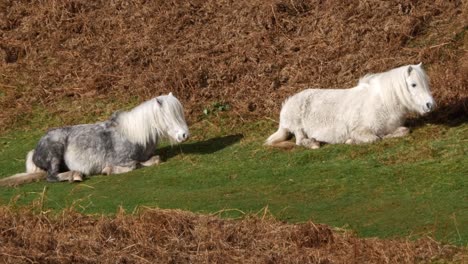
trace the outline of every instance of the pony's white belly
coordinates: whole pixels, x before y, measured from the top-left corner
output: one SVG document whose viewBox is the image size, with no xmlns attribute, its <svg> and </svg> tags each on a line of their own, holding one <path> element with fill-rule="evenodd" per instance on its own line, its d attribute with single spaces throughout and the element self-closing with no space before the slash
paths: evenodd
<svg viewBox="0 0 468 264">
<path fill-rule="evenodd" d="M 82 149 L 73 145 L 70 145 L 65 152 L 64 159 L 65 163 L 70 171 L 77 171 L 82 173 L 88 175 L 100 174 L 104 168 L 105 164 L 104 155 L 98 151 L 85 151 Z"/>
<path fill-rule="evenodd" d="M 324 127 L 311 127 L 305 129 L 308 138 L 313 138 L 318 141 L 333 144 L 341 143 L 345 143 L 348 138 L 349 140 L 349 135 L 347 135 L 346 130 L 337 130 L 336 128 Z"/>
<path fill-rule="evenodd" d="M 350 123 L 355 121 L 354 118 L 348 118 L 348 116 L 357 110 L 351 108 L 351 104 L 348 98 L 352 90 L 325 90 L 309 89 L 292 96 L 284 105 L 280 117 L 280 126 L 295 134 L 302 132 L 309 138 L 313 138 L 318 141 L 329 143 L 345 143 L 349 138 L 349 131 Z"/>
</svg>

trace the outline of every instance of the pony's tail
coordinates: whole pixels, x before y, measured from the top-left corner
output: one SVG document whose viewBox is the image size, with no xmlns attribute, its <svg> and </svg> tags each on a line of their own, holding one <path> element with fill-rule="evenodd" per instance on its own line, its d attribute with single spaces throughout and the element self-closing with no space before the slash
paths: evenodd
<svg viewBox="0 0 468 264">
<path fill-rule="evenodd" d="M 279 129 L 266 140 L 265 145 L 275 147 L 286 149 L 290 149 L 296 146 L 297 145 L 293 142 L 287 140 L 290 138 L 290 134 L 288 130 L 284 128 L 280 127 L 279 128 Z"/>
<path fill-rule="evenodd" d="M 24 173 L 20 173 L 0 180 L 0 186 L 15 186 L 43 179 L 46 175 L 46 172 L 35 165 L 32 159 L 35 150 L 31 150 L 27 155 L 26 160 L 26 172 Z"/>
</svg>

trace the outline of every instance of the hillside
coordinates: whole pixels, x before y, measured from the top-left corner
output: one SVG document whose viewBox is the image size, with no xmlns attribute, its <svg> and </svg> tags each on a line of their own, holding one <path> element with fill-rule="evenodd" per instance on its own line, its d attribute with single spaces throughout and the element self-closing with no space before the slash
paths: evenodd
<svg viewBox="0 0 468 264">
<path fill-rule="evenodd" d="M 149 263 L 202 263 L 465 263 L 467 258 L 468 222 L 466 177 L 468 160 L 468 1 L 416 0 L 379 1 L 375 0 L 276 0 L 110 1 L 67 0 L 57 1 L 1 0 L 0 5 L 0 178 L 24 171 L 24 158 L 47 128 L 102 120 L 118 109 L 133 107 L 145 100 L 171 91 L 183 102 L 191 132 L 190 140 L 178 146 L 161 145 L 157 150 L 163 161 L 161 165 L 140 169 L 120 175 L 90 177 L 77 184 L 37 182 L 13 188 L 0 187 L 0 263 Z M 305 88 L 345 88 L 354 86 L 361 76 L 421 62 L 427 71 L 437 106 L 436 111 L 422 118 L 411 118 L 408 123 L 413 133 L 403 138 L 385 139 L 374 144 L 350 145 L 325 145 L 316 151 L 300 148 L 281 150 L 265 147 L 264 139 L 275 130 L 282 101 L 290 95 Z"/>
<path fill-rule="evenodd" d="M 345 88 L 353 86 L 363 74 L 383 71 L 406 64 L 423 62 L 431 79 L 432 89 L 439 109 L 427 118 L 437 123 L 467 117 L 468 69 L 467 1 L 324 1 L 320 0 L 266 1 L 253 0 L 247 1 L 123 1 L 49 0 L 37 2 L 6 0 L 0 3 L 0 112 L 1 132 L 13 127 L 30 127 L 31 120 L 47 120 L 55 125 L 70 124 L 105 118 L 113 111 L 169 91 L 174 92 L 184 103 L 189 121 L 197 121 L 204 110 L 214 104 L 230 105 L 233 119 L 256 120 L 267 116 L 276 119 L 282 101 L 289 95 L 307 87 Z M 51 122 L 47 116 L 55 116 Z"/>
</svg>

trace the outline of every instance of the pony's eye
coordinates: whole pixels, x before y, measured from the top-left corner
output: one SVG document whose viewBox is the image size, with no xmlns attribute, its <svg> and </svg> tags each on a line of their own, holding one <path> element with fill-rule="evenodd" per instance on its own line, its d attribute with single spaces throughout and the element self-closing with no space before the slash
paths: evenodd
<svg viewBox="0 0 468 264">
<path fill-rule="evenodd" d="M 416 87 L 416 84 L 414 83 L 410 85 L 413 87 Z"/>
</svg>

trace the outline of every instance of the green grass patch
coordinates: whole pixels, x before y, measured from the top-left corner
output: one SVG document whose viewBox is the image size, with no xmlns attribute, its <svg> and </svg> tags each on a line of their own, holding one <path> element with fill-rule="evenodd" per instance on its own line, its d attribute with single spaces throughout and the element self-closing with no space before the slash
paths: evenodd
<svg viewBox="0 0 468 264">
<path fill-rule="evenodd" d="M 316 151 L 302 148 L 286 151 L 264 147 L 262 143 L 267 136 L 275 130 L 275 123 L 267 121 L 239 125 L 230 123 L 225 119 L 216 116 L 193 125 L 191 141 L 178 146 L 160 148 L 160 153 L 165 162 L 158 166 L 140 169 L 126 174 L 110 176 L 94 176 L 80 184 L 39 182 L 15 188 L 0 187 L 0 204 L 25 205 L 41 197 L 44 191 L 44 208 L 57 211 L 72 206 L 86 213 L 114 214 L 120 205 L 129 212 L 141 206 L 181 209 L 204 213 L 216 213 L 228 217 L 236 217 L 244 213 L 255 213 L 267 208 L 277 218 L 291 222 L 297 222 L 311 220 L 337 227 L 349 228 L 364 236 L 393 237 L 418 237 L 429 235 L 445 242 L 466 246 L 468 239 L 468 155 L 468 123 L 453 128 L 440 125 L 428 125 L 414 129 L 413 133 L 405 138 L 384 140 L 375 144 L 351 146 L 345 145 L 326 145 Z M 24 171 L 24 159 L 27 152 L 34 147 L 43 131 L 9 133 L 0 137 L 0 178 Z"/>
</svg>

